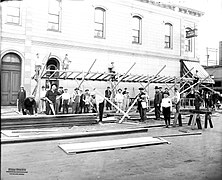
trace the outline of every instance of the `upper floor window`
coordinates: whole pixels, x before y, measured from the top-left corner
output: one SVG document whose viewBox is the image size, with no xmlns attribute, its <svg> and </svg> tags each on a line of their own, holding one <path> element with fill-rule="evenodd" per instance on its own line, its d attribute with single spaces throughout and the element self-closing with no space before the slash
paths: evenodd
<svg viewBox="0 0 222 180">
<path fill-rule="evenodd" d="M 173 35 L 172 37 L 173 33 L 173 28 L 172 24 L 168 23 L 165 23 L 165 48 L 171 48 L 172 50 L 173 46 L 173 43 L 172 45 L 173 39 Z"/>
<path fill-rule="evenodd" d="M 9 3 L 7 11 L 7 23 L 20 24 L 20 4 L 17 2 L 12 2 L 14 3 Z"/>
<path fill-rule="evenodd" d="M 96 8 L 95 9 L 94 24 L 95 28 L 94 29 L 94 37 L 103 38 L 105 38 L 105 17 L 106 13 L 105 9 L 98 7 Z"/>
<path fill-rule="evenodd" d="M 185 37 L 185 51 L 188 52 L 192 52 L 192 38 L 187 38 Z M 189 28 L 186 28 L 185 30 L 185 34 L 186 36 L 187 31 L 191 31 L 193 29 Z"/>
<path fill-rule="evenodd" d="M 61 0 L 50 0 L 49 3 L 48 19 L 48 30 L 60 31 L 60 27 L 61 15 Z"/>
<path fill-rule="evenodd" d="M 140 43 L 142 43 L 141 39 L 142 33 L 141 34 L 142 22 L 142 18 L 138 16 L 133 16 L 132 32 L 132 43 L 142 44 Z"/>
</svg>

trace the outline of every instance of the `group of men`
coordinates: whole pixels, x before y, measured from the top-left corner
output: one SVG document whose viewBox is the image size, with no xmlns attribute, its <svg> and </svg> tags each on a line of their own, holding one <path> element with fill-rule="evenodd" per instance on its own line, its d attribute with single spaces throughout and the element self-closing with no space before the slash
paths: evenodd
<svg viewBox="0 0 222 180">
<path fill-rule="evenodd" d="M 83 113 L 96 112 L 103 113 L 104 105 L 104 98 L 95 92 L 95 88 L 93 92 L 89 93 L 89 89 L 86 89 L 85 92 L 84 92 L 78 88 L 75 88 L 73 93 L 70 95 L 67 88 L 66 87 L 63 91 L 63 87 L 59 87 L 58 89 L 56 84 L 53 84 L 50 89 L 46 90 L 44 85 L 43 87 L 42 85 L 42 89 L 40 93 L 40 100 L 38 105 L 39 109 L 39 113 L 43 113 L 47 115 L 63 113 L 64 114 L 68 114 L 69 112 L 69 106 L 73 107 L 72 108 L 72 113 Z M 21 112 L 21 110 L 23 115 L 30 114 L 30 115 L 37 114 L 37 104 L 33 95 L 28 95 L 30 96 L 26 97 L 26 91 L 22 85 L 19 91 L 17 99 L 18 107 L 18 111 Z"/>
<path fill-rule="evenodd" d="M 162 111 L 164 118 L 166 126 L 167 127 L 169 127 L 170 123 L 170 117 L 172 110 L 172 105 L 175 104 L 175 107 L 176 111 L 175 116 L 179 116 L 180 106 L 180 94 L 177 88 L 175 86 L 174 91 L 173 98 L 170 98 L 169 88 L 165 88 L 165 91 L 162 91 L 162 88 L 157 86 L 156 85 L 155 90 L 154 102 L 155 114 L 156 120 L 160 120 L 160 115 L 161 111 Z"/>
<path fill-rule="evenodd" d="M 24 115 L 28 114 L 33 115 L 37 113 L 37 109 L 36 102 L 33 95 L 31 95 L 27 96 L 26 93 L 26 89 L 25 91 L 23 84 L 22 86 L 21 84 L 20 89 L 17 96 L 17 101 L 18 111 L 21 112 L 21 110 L 23 115 Z"/>
</svg>

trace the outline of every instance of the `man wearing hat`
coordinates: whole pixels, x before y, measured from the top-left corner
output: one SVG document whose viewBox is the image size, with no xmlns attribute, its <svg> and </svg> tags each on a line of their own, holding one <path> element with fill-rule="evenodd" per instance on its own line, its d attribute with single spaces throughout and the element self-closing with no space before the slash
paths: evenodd
<svg viewBox="0 0 222 180">
<path fill-rule="evenodd" d="M 110 100 L 111 98 L 112 93 L 109 86 L 108 86 L 106 90 L 105 91 L 105 97 Z M 106 103 L 106 110 L 111 110 L 112 108 L 111 104 L 107 101 L 105 101 Z"/>
<path fill-rule="evenodd" d="M 64 92 L 61 97 L 62 99 L 63 114 L 65 114 L 65 110 L 67 115 L 68 114 L 68 110 L 70 101 L 70 94 L 68 93 L 68 89 L 66 88 L 65 87 Z"/>
<path fill-rule="evenodd" d="M 26 114 L 30 115 L 34 115 L 34 111 L 36 115 L 37 113 L 37 109 L 36 102 L 34 98 L 35 98 L 34 95 L 31 95 L 25 99 L 24 102 L 24 111 L 23 115 L 27 115 Z"/>
<path fill-rule="evenodd" d="M 195 90 L 195 94 L 194 92 L 195 97 L 194 102 L 195 110 L 200 110 L 200 107 L 203 101 L 203 100 L 200 95 L 198 90 Z"/>
<path fill-rule="evenodd" d="M 84 100 L 85 104 L 84 109 L 84 113 L 89 113 L 90 107 L 90 103 L 91 97 L 89 91 L 89 89 L 86 89 L 85 92 L 85 99 Z"/>
<path fill-rule="evenodd" d="M 160 120 L 160 110 L 162 99 L 162 95 L 158 87 L 159 86 L 155 86 L 155 90 L 154 103 L 155 112 L 156 120 Z"/>
<path fill-rule="evenodd" d="M 74 114 L 75 112 L 75 114 L 79 113 L 80 109 L 80 93 L 79 88 L 75 88 L 72 96 L 72 103 L 73 101 L 72 106 L 72 113 Z"/>
<path fill-rule="evenodd" d="M 115 101 L 117 104 L 117 106 L 120 107 L 118 108 L 122 110 L 123 108 L 123 100 L 124 98 L 122 93 L 122 89 L 120 87 L 117 92 L 115 97 Z M 117 110 L 117 114 L 118 113 L 121 111 Z"/>
<path fill-rule="evenodd" d="M 180 112 L 180 94 L 177 88 L 175 86 L 174 91 L 173 103 L 175 104 L 175 106 L 176 112 L 174 118 L 173 127 L 177 126 L 176 125 L 177 120 L 179 117 L 180 115 L 181 117 Z"/>
<path fill-rule="evenodd" d="M 26 97 L 26 89 L 25 91 L 23 84 L 22 86 L 21 84 L 20 89 L 17 96 L 17 103 L 18 111 L 21 112 L 21 109 L 23 114 L 24 114 L 24 101 Z"/>
<path fill-rule="evenodd" d="M 144 88 L 142 87 L 139 88 L 140 93 L 139 91 L 137 102 L 138 100 L 138 109 L 140 116 L 141 122 L 144 122 L 146 119 L 146 114 L 148 99 L 148 95 L 144 92 Z"/>
</svg>

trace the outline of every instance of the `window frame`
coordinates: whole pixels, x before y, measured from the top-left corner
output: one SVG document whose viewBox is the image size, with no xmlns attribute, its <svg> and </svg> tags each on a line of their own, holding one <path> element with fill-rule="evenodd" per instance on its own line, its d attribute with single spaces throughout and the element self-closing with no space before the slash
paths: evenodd
<svg viewBox="0 0 222 180">
<path fill-rule="evenodd" d="M 185 28 L 185 44 L 184 42 L 185 46 L 185 52 L 192 52 L 193 50 L 193 40 L 192 39 L 194 38 L 186 38 L 186 32 L 192 30 L 190 27 L 186 27 L 188 28 Z"/>
<path fill-rule="evenodd" d="M 95 7 L 94 10 L 94 38 L 96 38 L 105 39 L 106 37 L 106 9 L 101 7 Z M 102 13 L 102 22 L 100 22 L 98 21 L 97 23 L 96 16 L 97 11 L 101 11 Z M 96 27 L 97 25 L 101 26 L 101 29 L 97 29 Z M 99 36 L 101 35 L 97 35 L 101 33 L 103 35 Z"/>
<path fill-rule="evenodd" d="M 133 24 L 132 26 L 132 30 L 131 28 L 132 34 L 132 39 L 133 37 L 132 44 L 140 44 L 141 46 L 142 42 L 142 17 L 138 15 L 133 15 L 132 17 L 132 21 L 134 21 L 134 18 L 138 20 L 139 22 L 139 28 L 137 28 L 137 29 L 133 27 Z M 134 36 L 134 32 L 138 32 L 136 34 L 139 36 Z M 137 41 L 134 41 L 136 37 Z"/>
<path fill-rule="evenodd" d="M 7 10 L 7 15 L 6 22 L 7 24 L 16 25 L 21 25 L 21 8 L 20 4 L 16 4 L 18 3 L 14 4 L 10 4 L 10 6 L 8 3 Z M 13 14 L 10 14 L 8 13 L 12 11 L 9 11 L 9 8 L 13 8 L 12 12 L 16 12 L 15 11 L 16 8 L 18 11 L 18 16 L 17 16 Z M 9 21 L 9 18 L 15 19 L 15 18 L 19 21 L 17 22 Z"/>
<path fill-rule="evenodd" d="M 48 31 L 61 32 L 61 21 L 62 7 L 61 5 L 62 1 L 60 0 L 54 0 L 58 2 L 58 13 L 51 12 L 51 6 L 50 2 L 52 1 L 49 1 L 48 11 L 48 15 L 47 28 Z M 57 17 L 57 22 L 53 21 L 50 20 L 51 17 Z M 52 28 L 53 26 L 51 25 L 55 24 L 58 27 L 56 28 Z"/>
<path fill-rule="evenodd" d="M 173 49 L 173 27 L 172 23 L 166 22 L 168 23 L 163 24 L 166 25 L 164 26 L 165 30 L 164 33 L 165 31 L 164 40 L 164 48 L 167 49 Z M 167 25 L 169 29 L 168 33 L 166 33 L 166 27 Z M 167 42 L 166 40 L 167 38 Z"/>
</svg>

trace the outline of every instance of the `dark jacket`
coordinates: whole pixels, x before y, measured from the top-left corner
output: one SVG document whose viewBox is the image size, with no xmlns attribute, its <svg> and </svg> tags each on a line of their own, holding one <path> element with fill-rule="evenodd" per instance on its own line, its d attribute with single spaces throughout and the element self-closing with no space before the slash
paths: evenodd
<svg viewBox="0 0 222 180">
<path fill-rule="evenodd" d="M 202 102 L 203 102 L 203 100 L 199 94 L 196 94 L 195 96 L 194 103 L 195 108 L 196 107 L 200 107 Z"/>
<path fill-rule="evenodd" d="M 32 109 L 36 111 L 34 112 L 37 113 L 37 110 L 36 101 L 33 99 L 31 102 L 29 98 L 26 98 L 24 101 L 24 108 L 28 110 Z"/>
<path fill-rule="evenodd" d="M 24 101 L 26 97 L 26 92 L 27 91 L 23 90 L 23 93 L 20 89 L 17 96 L 17 98 L 20 102 L 24 102 Z"/>
<path fill-rule="evenodd" d="M 52 90 L 48 90 L 46 93 L 46 97 L 50 100 L 53 102 L 51 103 L 55 103 L 56 101 L 56 96 L 58 95 L 58 91 L 56 90 L 53 92 Z"/>
<path fill-rule="evenodd" d="M 156 94 L 155 92 L 154 102 L 154 106 L 157 106 L 158 105 L 159 107 L 162 101 L 162 93 L 158 92 Z"/>
</svg>

